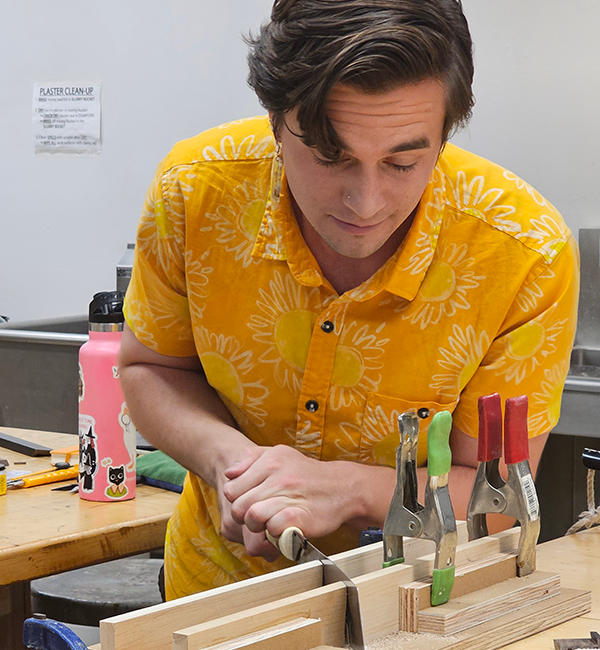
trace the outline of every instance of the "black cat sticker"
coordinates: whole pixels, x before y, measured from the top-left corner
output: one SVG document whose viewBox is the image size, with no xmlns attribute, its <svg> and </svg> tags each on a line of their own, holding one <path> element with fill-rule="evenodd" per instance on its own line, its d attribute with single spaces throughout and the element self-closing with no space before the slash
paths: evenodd
<svg viewBox="0 0 600 650">
<path fill-rule="evenodd" d="M 117 467 L 107 466 L 107 478 L 108 486 L 105 492 L 106 496 L 115 499 L 121 499 L 128 494 L 128 490 L 125 484 L 125 465 L 121 465 Z"/>
</svg>

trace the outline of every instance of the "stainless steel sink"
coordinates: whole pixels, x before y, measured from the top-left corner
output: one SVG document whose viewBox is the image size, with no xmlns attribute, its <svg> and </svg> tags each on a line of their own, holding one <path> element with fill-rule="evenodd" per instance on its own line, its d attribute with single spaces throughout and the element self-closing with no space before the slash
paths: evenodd
<svg viewBox="0 0 600 650">
<path fill-rule="evenodd" d="M 77 434 L 78 392 L 78 349 L 88 338 L 87 316 L 77 316 L 72 318 L 62 318 L 13 323 L 1 323 L 0 329 L 0 426 L 47 430 Z"/>
<path fill-rule="evenodd" d="M 600 349 L 575 346 L 572 353 L 569 374 L 565 383 L 562 400 L 561 415 L 553 433 L 581 436 L 600 437 Z"/>
<path fill-rule="evenodd" d="M 600 437 L 600 229 L 579 229 L 579 245 L 581 261 L 581 284 L 576 339 L 571 358 L 571 365 L 564 389 L 560 419 L 553 433 L 580 436 Z"/>
</svg>

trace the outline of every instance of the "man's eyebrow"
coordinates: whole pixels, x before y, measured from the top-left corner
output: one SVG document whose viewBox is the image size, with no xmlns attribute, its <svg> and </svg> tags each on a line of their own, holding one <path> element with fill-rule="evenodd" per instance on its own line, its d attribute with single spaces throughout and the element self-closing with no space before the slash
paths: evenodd
<svg viewBox="0 0 600 650">
<path fill-rule="evenodd" d="M 430 142 L 428 138 L 423 136 L 407 142 L 401 143 L 393 147 L 390 151 L 391 154 L 420 149 L 425 149 L 431 146 Z"/>
<path fill-rule="evenodd" d="M 388 155 L 415 150 L 428 149 L 431 145 L 430 140 L 425 136 L 424 136 L 405 142 L 401 143 L 393 147 L 388 151 Z M 351 156 L 353 153 L 350 148 L 346 146 L 342 140 L 342 150 L 346 152 Z"/>
</svg>

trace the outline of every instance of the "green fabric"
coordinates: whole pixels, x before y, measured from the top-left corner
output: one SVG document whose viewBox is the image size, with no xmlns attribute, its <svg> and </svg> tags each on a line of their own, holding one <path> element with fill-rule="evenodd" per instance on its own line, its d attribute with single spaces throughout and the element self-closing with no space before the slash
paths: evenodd
<svg viewBox="0 0 600 650">
<path fill-rule="evenodd" d="M 160 451 L 155 451 L 138 456 L 136 463 L 136 475 L 182 487 L 187 473 L 187 470 L 174 460 Z"/>
</svg>

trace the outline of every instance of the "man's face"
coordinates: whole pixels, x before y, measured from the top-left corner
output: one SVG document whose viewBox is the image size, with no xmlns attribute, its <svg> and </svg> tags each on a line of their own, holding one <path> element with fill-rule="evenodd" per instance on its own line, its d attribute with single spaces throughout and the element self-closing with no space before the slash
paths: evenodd
<svg viewBox="0 0 600 650">
<path fill-rule="evenodd" d="M 327 105 L 328 116 L 344 146 L 341 159 L 335 162 L 326 160 L 318 151 L 305 145 L 294 133 L 300 133 L 295 110 L 285 116 L 285 123 L 279 133 L 288 183 L 294 200 L 296 216 L 309 246 L 319 238 L 338 254 L 353 258 L 365 258 L 377 252 L 415 209 L 426 187 L 442 146 L 442 133 L 445 111 L 444 87 L 436 80 L 431 79 L 378 94 L 368 94 L 344 85 L 337 85 L 331 93 Z"/>
</svg>

